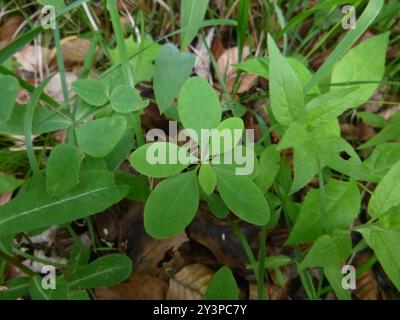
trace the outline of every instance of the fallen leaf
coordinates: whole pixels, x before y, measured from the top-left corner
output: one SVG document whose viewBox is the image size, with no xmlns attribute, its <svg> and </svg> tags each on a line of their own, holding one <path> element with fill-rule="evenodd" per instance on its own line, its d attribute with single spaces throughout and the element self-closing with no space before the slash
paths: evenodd
<svg viewBox="0 0 400 320">
<path fill-rule="evenodd" d="M 75 64 L 79 64 L 83 62 L 88 52 L 91 42 L 91 40 L 78 38 L 77 36 L 69 36 L 61 40 L 61 45 L 64 62 L 67 67 Z M 53 47 L 48 56 L 48 60 L 47 60 L 49 64 L 56 63 L 56 53 L 57 51 L 55 47 Z"/>
<path fill-rule="evenodd" d="M 39 67 L 39 58 L 41 57 L 43 66 L 47 59 L 48 53 L 48 49 L 42 47 L 30 45 L 23 48 L 13 55 L 14 57 L 20 65 L 20 69 L 30 72 L 34 73 L 38 71 Z"/>
<path fill-rule="evenodd" d="M 200 264 L 193 264 L 185 267 L 177 273 L 171 278 L 169 282 L 169 286 L 167 294 L 167 300 L 198 300 L 203 299 L 204 296 L 209 283 L 213 275 L 212 271 L 206 267 Z"/>
<path fill-rule="evenodd" d="M 207 48 L 210 48 L 214 38 L 215 30 L 213 27 L 208 32 L 206 36 L 206 41 L 207 47 L 205 44 L 203 40 L 199 38 L 195 49 L 193 50 L 196 56 L 194 68 L 196 74 L 201 77 L 207 80 L 209 79 L 211 71 L 210 68 L 211 61 L 209 53 Z"/>
<path fill-rule="evenodd" d="M 15 36 L 15 33 L 18 28 L 22 23 L 25 19 L 21 16 L 10 16 L 0 28 L 0 49 L 4 48 L 6 46 L 12 41 Z"/>
</svg>

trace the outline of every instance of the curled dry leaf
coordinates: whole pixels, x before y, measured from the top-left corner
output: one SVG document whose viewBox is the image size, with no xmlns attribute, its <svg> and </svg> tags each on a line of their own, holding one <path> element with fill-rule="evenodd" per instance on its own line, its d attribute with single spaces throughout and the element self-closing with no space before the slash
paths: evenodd
<svg viewBox="0 0 400 320">
<path fill-rule="evenodd" d="M 225 76 L 225 80 L 228 90 L 232 90 L 237 73 L 237 69 L 234 65 L 239 63 L 238 54 L 238 47 L 234 47 L 226 50 L 224 52 L 218 59 L 217 62 L 218 70 L 221 75 Z M 253 74 L 243 73 L 242 74 L 239 80 L 240 86 L 239 84 L 238 93 L 242 93 L 250 89 L 256 82 L 257 76 Z M 248 45 L 243 48 L 242 61 L 249 57 L 250 51 Z"/>
<path fill-rule="evenodd" d="M 360 276 L 357 278 L 356 285 L 356 289 L 354 293 L 358 300 L 377 300 L 379 296 L 378 283 L 375 275 L 372 269 L 370 268 Z M 356 257 L 355 266 L 359 267 L 369 259 L 370 255 L 369 253 L 361 253 Z"/>
<path fill-rule="evenodd" d="M 99 288 L 95 289 L 95 295 L 98 300 L 164 300 L 166 296 L 167 290 L 167 283 L 155 277 L 150 276 L 145 274 L 133 274 L 126 283 L 105 288 Z"/>
<path fill-rule="evenodd" d="M 46 93 L 50 96 L 57 101 L 61 103 L 64 103 L 64 99 L 61 82 L 61 78 L 59 73 L 56 73 L 49 82 L 45 89 Z M 71 87 L 72 83 L 73 82 L 77 79 L 77 75 L 73 72 L 67 72 L 65 73 L 66 77 L 67 85 L 70 97 L 72 97 Z"/>
<path fill-rule="evenodd" d="M 204 296 L 209 283 L 213 275 L 212 271 L 206 267 L 200 264 L 191 264 L 193 265 L 188 265 L 181 270 L 172 277 L 169 282 L 169 286 L 167 294 L 167 300 L 198 300 L 203 299 Z"/>
<path fill-rule="evenodd" d="M 284 300 L 288 299 L 287 293 L 285 289 L 273 284 L 267 284 L 265 287 L 265 292 L 270 300 Z M 249 295 L 248 299 L 251 300 L 257 300 L 258 298 L 258 288 L 256 283 L 250 283 L 249 286 Z"/>
<path fill-rule="evenodd" d="M 69 36 L 61 40 L 61 44 L 64 62 L 67 66 L 71 66 L 75 64 L 79 64 L 83 62 L 88 52 L 91 43 L 90 40 L 85 39 L 81 39 L 76 36 Z M 50 52 L 47 60 L 49 64 L 56 63 L 56 48 L 54 47 Z"/>
<path fill-rule="evenodd" d="M 25 19 L 21 16 L 13 16 L 9 18 L 5 22 L 0 28 L 0 49 L 1 49 L 8 45 L 13 39 L 18 28 L 22 23 Z"/>
</svg>

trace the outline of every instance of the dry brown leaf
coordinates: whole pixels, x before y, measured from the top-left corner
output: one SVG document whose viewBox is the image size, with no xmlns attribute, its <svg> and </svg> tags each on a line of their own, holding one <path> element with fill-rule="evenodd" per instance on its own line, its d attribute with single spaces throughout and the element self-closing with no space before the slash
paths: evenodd
<svg viewBox="0 0 400 320">
<path fill-rule="evenodd" d="M 379 293 L 377 280 L 375 275 L 372 269 L 370 268 L 359 277 L 357 278 L 356 285 L 356 290 L 354 290 L 354 293 L 357 298 L 361 300 L 377 300 L 379 297 Z M 356 268 L 364 263 L 369 259 L 370 255 L 369 253 L 360 253 L 356 258 L 355 262 Z"/>
<path fill-rule="evenodd" d="M 218 59 L 217 62 L 218 69 L 221 74 L 226 76 L 226 85 L 228 90 L 232 90 L 237 72 L 237 67 L 233 66 L 239 62 L 238 55 L 238 47 L 228 48 Z M 240 84 L 238 89 L 238 93 L 242 93 L 248 90 L 255 84 L 257 77 L 256 75 L 247 73 L 243 73 L 240 78 L 239 81 Z M 243 49 L 242 60 L 245 60 L 249 56 L 250 52 L 249 47 L 245 46 Z"/>
<path fill-rule="evenodd" d="M 0 49 L 4 48 L 6 46 L 12 41 L 15 36 L 15 33 L 18 28 L 22 23 L 25 19 L 21 16 L 13 16 L 9 18 L 8 18 L 6 22 L 0 27 Z"/>
<path fill-rule="evenodd" d="M 169 286 L 167 294 L 167 300 L 198 300 L 203 299 L 208 285 L 213 275 L 212 271 L 206 267 L 200 264 L 193 264 L 185 267 L 177 273 L 171 278 L 169 282 Z"/>
<path fill-rule="evenodd" d="M 61 40 L 61 45 L 65 66 L 69 66 L 83 62 L 88 52 L 91 42 L 90 40 L 85 39 L 81 39 L 76 36 L 69 36 Z M 49 64 L 56 61 L 56 52 L 58 51 L 54 47 L 50 52 L 47 60 Z"/>
<path fill-rule="evenodd" d="M 285 300 L 289 297 L 287 297 L 287 293 L 285 289 L 280 287 L 280 286 L 268 284 L 265 287 L 265 292 L 270 300 Z M 257 300 L 258 298 L 258 288 L 256 283 L 250 283 L 249 286 L 249 300 Z"/>
<path fill-rule="evenodd" d="M 34 73 L 38 71 L 39 67 L 39 59 L 41 54 L 42 60 L 43 64 L 47 60 L 48 54 L 48 49 L 42 47 L 30 45 L 23 48 L 14 54 L 15 59 L 20 65 L 20 69 L 30 72 Z M 41 49 L 41 53 L 40 55 L 40 51 Z"/>
<path fill-rule="evenodd" d="M 134 274 L 129 278 L 128 282 L 114 286 L 106 288 L 99 288 L 95 290 L 95 295 L 98 300 L 164 300 L 166 296 L 167 290 L 167 283 L 155 277 L 150 276 L 143 274 Z"/>
<path fill-rule="evenodd" d="M 45 89 L 45 92 L 55 100 L 59 102 L 60 103 L 64 103 L 64 99 L 61 82 L 61 78 L 59 73 L 56 73 L 52 78 L 47 85 Z M 73 82 L 77 79 L 77 75 L 73 72 L 66 72 L 65 74 L 67 83 L 67 87 L 69 92 L 70 98 L 73 95 L 71 89 L 72 82 Z"/>
<path fill-rule="evenodd" d="M 8 192 L 2 193 L 0 196 L 0 205 L 2 205 L 10 201 L 11 198 L 13 193 L 14 192 L 10 191 Z"/>
<path fill-rule="evenodd" d="M 211 28 L 208 32 L 206 36 L 206 41 L 207 47 L 202 39 L 199 39 L 195 49 L 194 50 L 196 57 L 194 69 L 196 74 L 201 77 L 207 80 L 210 76 L 211 71 L 210 68 L 211 60 L 207 48 L 210 48 L 213 40 L 215 32 L 215 28 Z"/>
</svg>

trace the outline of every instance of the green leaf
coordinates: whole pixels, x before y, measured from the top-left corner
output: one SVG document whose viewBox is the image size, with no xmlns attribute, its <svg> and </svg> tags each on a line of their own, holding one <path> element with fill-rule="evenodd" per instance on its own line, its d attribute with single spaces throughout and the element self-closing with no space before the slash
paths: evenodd
<svg viewBox="0 0 400 320">
<path fill-rule="evenodd" d="M 364 149 L 375 146 L 382 143 L 387 142 L 391 140 L 398 140 L 399 136 L 398 127 L 399 129 L 400 121 L 400 113 L 395 113 L 395 115 L 391 118 L 386 126 L 377 134 L 365 143 L 360 146 L 359 149 Z"/>
<path fill-rule="evenodd" d="M 400 232 L 382 228 L 377 226 L 371 225 L 363 226 L 357 230 L 362 234 L 364 239 L 374 252 L 386 273 L 392 281 L 398 290 L 400 290 L 400 252 L 398 248 L 400 241 Z"/>
<path fill-rule="evenodd" d="M 343 289 L 342 284 L 343 275 L 341 272 L 341 268 L 337 265 L 330 265 L 332 266 L 327 266 L 323 268 L 324 273 L 329 282 L 329 283 L 331 287 L 334 291 L 336 295 L 336 297 L 340 300 L 351 300 L 351 292 L 347 289 Z"/>
<path fill-rule="evenodd" d="M 364 123 L 372 126 L 376 128 L 383 128 L 385 127 L 387 123 L 385 119 L 380 115 L 375 113 L 369 112 L 357 112 L 357 116 L 361 118 Z"/>
<path fill-rule="evenodd" d="M 302 269 L 306 268 L 317 267 L 328 267 L 332 265 L 337 265 L 348 257 L 351 252 L 352 245 L 350 235 L 343 231 L 332 234 L 334 235 L 324 235 L 317 239 L 317 240 L 311 248 L 307 255 L 300 265 Z"/>
<path fill-rule="evenodd" d="M 270 217 L 270 212 L 268 204 L 262 192 L 254 182 L 249 177 L 236 175 L 235 173 L 220 166 L 213 166 L 217 175 L 217 185 L 219 193 L 229 209 L 241 219 L 252 224 L 259 225 L 266 225 Z"/>
<path fill-rule="evenodd" d="M 89 261 L 90 256 L 91 252 L 90 248 L 82 243 L 78 239 L 73 245 L 69 251 L 69 257 L 68 264 L 74 267 L 69 270 L 71 274 L 75 273 L 78 267 L 84 265 L 86 265 Z"/>
<path fill-rule="evenodd" d="M 236 65 L 237 68 L 248 73 L 251 73 L 256 75 L 267 79 L 268 77 L 268 63 L 266 58 L 262 57 L 257 57 L 259 58 L 251 58 L 244 61 Z"/>
<path fill-rule="evenodd" d="M 342 88 L 338 90 L 334 90 L 327 93 L 318 96 L 306 104 L 305 108 L 304 123 L 313 126 L 319 126 L 323 124 L 331 121 L 336 118 L 345 111 L 350 108 L 355 106 L 350 102 L 354 92 L 354 88 L 350 87 L 351 88 Z"/>
<path fill-rule="evenodd" d="M 0 172 L 0 194 L 7 192 L 12 191 L 20 186 L 23 182 L 23 180 L 17 179 L 13 176 L 4 174 L 5 173 Z"/>
<path fill-rule="evenodd" d="M 121 254 L 109 254 L 99 258 L 87 265 L 78 268 L 75 274 L 68 278 L 67 280 L 69 288 L 74 289 L 88 289 L 114 285 L 120 283 L 128 278 L 132 271 L 132 262 L 130 258 Z"/>
<path fill-rule="evenodd" d="M 31 281 L 32 280 L 28 277 L 15 277 L 17 278 L 12 278 L 6 282 L 5 286 L 9 289 L 5 290 L 1 290 L 0 293 L 0 300 L 15 300 L 28 293 Z"/>
<path fill-rule="evenodd" d="M 400 191 L 400 186 L 399 182 L 400 176 L 400 161 L 398 161 L 389 171 L 383 178 L 377 186 L 372 195 L 369 202 L 368 207 L 368 212 L 371 217 L 376 218 L 380 218 L 384 214 L 390 209 L 400 204 L 400 199 L 399 195 Z"/>
<path fill-rule="evenodd" d="M 127 187 L 117 186 L 114 184 L 112 172 L 94 170 L 83 172 L 81 176 L 81 181 L 78 186 L 63 196 L 53 197 L 48 196 L 46 190 L 46 186 L 42 185 L 20 195 L 4 205 L 0 207 L 0 234 L 5 235 L 18 233 L 70 222 L 96 213 L 102 211 L 122 199 L 127 192 Z"/>
<path fill-rule="evenodd" d="M 211 136 L 209 148 L 209 155 L 215 155 L 231 151 L 238 144 L 242 137 L 244 128 L 244 124 L 242 119 L 234 117 L 222 121 L 212 133 Z"/>
<path fill-rule="evenodd" d="M 212 166 L 208 164 L 202 164 L 200 168 L 198 177 L 200 186 L 201 186 L 204 192 L 208 195 L 212 194 L 213 193 L 216 186 L 217 180 L 217 179 L 216 175 Z"/>
<path fill-rule="evenodd" d="M 32 124 L 32 134 L 41 134 L 54 131 L 65 129 L 71 126 L 72 122 L 68 119 L 55 112 L 43 107 L 36 107 L 34 111 L 33 119 Z M 26 106 L 16 105 L 13 110 L 11 115 L 8 121 L 4 123 L 0 123 L 0 133 L 4 134 L 23 135 L 24 133 L 24 117 Z"/>
<path fill-rule="evenodd" d="M 79 149 L 73 145 L 63 144 L 59 144 L 52 150 L 47 164 L 46 175 L 46 181 L 47 191 L 50 196 L 58 196 L 69 191 L 75 187 L 79 182 L 80 165 L 83 158 L 83 155 Z"/>
<path fill-rule="evenodd" d="M 39 3 L 43 6 L 50 5 L 48 6 L 53 6 L 55 9 L 57 14 L 59 14 L 61 13 L 67 8 L 63 0 L 38 0 L 38 4 Z"/>
<path fill-rule="evenodd" d="M 284 255 L 278 255 L 274 256 L 270 256 L 265 259 L 265 268 L 269 269 L 273 269 L 285 266 L 291 263 L 292 261 L 293 260 L 289 257 Z"/>
<path fill-rule="evenodd" d="M 308 61 L 303 57 L 299 56 L 295 56 L 293 57 L 286 57 L 286 59 L 289 64 L 292 68 L 296 75 L 299 81 L 302 88 L 304 88 L 307 83 L 311 80 L 313 75 L 310 71 L 305 64 Z M 316 85 L 306 94 L 311 96 L 320 94 L 320 91 L 318 85 Z"/>
<path fill-rule="evenodd" d="M 138 176 L 122 171 L 116 172 L 116 181 L 119 182 L 119 181 L 125 184 L 129 187 L 129 191 L 125 198 L 135 201 L 144 202 L 150 193 L 149 182 L 147 177 L 142 176 Z"/>
<path fill-rule="evenodd" d="M 190 44 L 197 34 L 202 25 L 206 11 L 208 6 L 209 0 L 182 0 L 181 3 L 181 17 L 180 15 L 182 32 L 181 39 L 181 48 L 184 49 Z"/>
<path fill-rule="evenodd" d="M 284 125 L 288 125 L 293 121 L 298 119 L 300 110 L 304 107 L 304 100 L 303 91 L 299 81 L 295 73 L 292 68 L 286 60 L 281 54 L 274 41 L 270 35 L 268 35 L 268 48 L 270 60 L 270 80 L 269 78 L 271 106 L 273 114 L 278 122 Z"/>
<path fill-rule="evenodd" d="M 145 108 L 149 104 L 149 100 L 143 100 L 140 95 L 139 91 L 127 85 L 118 85 L 112 92 L 110 98 L 110 102 L 113 109 L 117 112 L 123 113 L 127 113 L 140 110 Z"/>
<path fill-rule="evenodd" d="M 148 144 L 142 146 L 133 152 L 130 157 L 130 161 L 135 170 L 147 176 L 152 177 L 162 178 L 178 174 L 183 170 L 191 163 L 195 162 L 196 158 L 189 154 L 186 149 L 180 147 L 176 144 L 167 142 L 156 142 Z"/>
<path fill-rule="evenodd" d="M 211 280 L 207 288 L 205 295 L 205 300 L 238 300 L 239 298 L 238 292 L 238 288 L 234 277 L 230 269 L 224 266 L 217 271 Z"/>
<path fill-rule="evenodd" d="M 217 218 L 222 219 L 226 218 L 229 214 L 229 210 L 226 206 L 221 197 L 217 194 L 214 193 L 208 196 L 206 194 L 204 197 L 207 203 L 210 210 Z"/>
<path fill-rule="evenodd" d="M 184 127 L 188 129 L 193 129 L 196 133 L 200 142 L 201 140 L 201 129 L 213 129 L 217 127 L 221 121 L 222 109 L 217 95 L 215 91 L 207 81 L 199 77 L 192 77 L 185 82 L 180 92 L 178 100 L 178 111 L 180 119 Z"/>
<path fill-rule="evenodd" d="M 87 154 L 93 157 L 102 158 L 109 154 L 122 137 L 125 131 L 127 123 L 126 118 L 115 114 L 114 116 L 92 120 L 77 129 L 77 138 L 79 147 Z"/>
<path fill-rule="evenodd" d="M 259 170 L 258 174 L 255 179 L 255 182 L 260 188 L 265 194 L 272 185 L 279 171 L 280 165 L 280 154 L 277 150 L 277 145 L 272 145 L 264 149 L 260 156 L 259 165 Z"/>
<path fill-rule="evenodd" d="M 0 96 L 2 97 L 2 101 L 0 107 L 0 122 L 4 122 L 8 121 L 12 113 L 14 105 L 16 101 L 17 94 L 19 89 L 19 85 L 18 81 L 15 77 L 8 75 L 0 76 Z"/>
<path fill-rule="evenodd" d="M 322 235 L 323 225 L 325 224 L 327 233 L 331 233 L 335 229 L 347 229 L 359 213 L 361 200 L 359 191 L 356 183 L 332 180 L 325 186 L 325 199 L 324 204 L 326 212 L 326 221 L 322 220 L 320 205 L 320 197 L 318 189 L 314 189 L 307 193 L 295 224 L 287 241 L 288 244 L 298 244 L 313 241 Z"/>
<path fill-rule="evenodd" d="M 332 72 L 332 83 L 336 83 L 355 82 L 355 85 L 348 85 L 341 88 L 352 88 L 354 89 L 352 93 L 348 95 L 348 106 L 353 107 L 358 106 L 367 101 L 368 99 L 378 87 L 380 83 L 364 84 L 357 84 L 357 82 L 369 81 L 374 81 L 381 82 L 385 69 L 385 58 L 387 49 L 389 32 L 369 38 L 349 51 L 335 66 Z M 332 86 L 331 88 L 332 92 L 342 90 L 344 90 L 337 86 Z"/>
<path fill-rule="evenodd" d="M 29 289 L 29 293 L 32 300 L 68 300 L 68 288 L 63 277 L 64 276 L 60 276 L 55 279 L 56 283 L 56 288 L 54 289 L 50 288 L 46 289 L 42 286 L 42 278 L 39 276 L 34 276 L 31 281 Z"/>
<path fill-rule="evenodd" d="M 370 156 L 364 161 L 364 165 L 369 168 L 371 173 L 371 177 L 370 181 L 378 183 L 387 173 L 400 159 L 400 143 L 382 143 L 377 145 Z"/>
<path fill-rule="evenodd" d="M 167 43 L 161 47 L 155 61 L 154 86 L 155 97 L 161 114 L 163 114 L 172 104 L 175 97 L 177 97 L 183 85 L 190 75 L 194 66 L 195 58 L 193 54 L 179 51 L 174 45 Z"/>
<path fill-rule="evenodd" d="M 98 107 L 104 105 L 108 100 L 108 95 L 106 89 L 100 80 L 90 79 L 80 79 L 73 82 L 72 87 L 73 91 L 77 93 L 79 97 L 89 104 Z"/>
<path fill-rule="evenodd" d="M 197 211 L 199 203 L 199 193 L 196 172 L 192 171 L 168 178 L 157 185 L 153 192 L 149 196 L 145 205 L 144 214 L 144 225 L 147 233 L 153 237 L 158 239 L 171 237 L 176 235 L 184 229 L 193 219 Z"/>
</svg>

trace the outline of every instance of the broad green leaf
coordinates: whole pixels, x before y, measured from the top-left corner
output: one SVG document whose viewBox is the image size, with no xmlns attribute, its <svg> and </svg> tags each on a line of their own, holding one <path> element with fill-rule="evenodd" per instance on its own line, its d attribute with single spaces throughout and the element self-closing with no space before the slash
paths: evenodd
<svg viewBox="0 0 400 320">
<path fill-rule="evenodd" d="M 112 92 L 110 98 L 110 102 L 113 109 L 117 112 L 123 113 L 127 113 L 140 110 L 145 108 L 149 104 L 149 100 L 143 100 L 140 95 L 139 91 L 127 85 L 118 85 Z"/>
<path fill-rule="evenodd" d="M 5 284 L 8 289 L 6 290 L 0 290 L 0 300 L 15 300 L 28 293 L 31 281 L 32 280 L 28 277 L 15 277 L 17 278 L 12 278 L 5 283 Z"/>
<path fill-rule="evenodd" d="M 69 251 L 69 257 L 68 264 L 74 267 L 68 270 L 71 274 L 75 273 L 78 267 L 84 265 L 85 265 L 89 262 L 91 251 L 89 247 L 85 245 L 79 240 L 73 244 L 73 245 Z"/>
<path fill-rule="evenodd" d="M 222 219 L 226 218 L 229 214 L 229 210 L 226 206 L 222 199 L 219 195 L 214 193 L 215 194 L 208 195 L 210 196 L 205 195 L 205 200 L 207 203 L 210 210 L 217 218 Z"/>
<path fill-rule="evenodd" d="M 147 199 L 144 210 L 144 225 L 147 233 L 153 237 L 158 239 L 171 237 L 176 235 L 187 227 L 194 217 L 197 211 L 199 203 L 199 192 L 196 171 L 192 171 L 168 178 L 157 185 L 154 190 Z"/>
<path fill-rule="evenodd" d="M 184 52 L 180 52 L 173 44 L 166 43 L 168 44 L 163 45 L 159 51 L 155 61 L 154 84 L 154 89 L 156 101 L 161 114 L 165 112 L 172 104 L 175 97 L 177 97 L 183 85 L 190 75 L 194 65 L 195 58 L 193 54 Z"/>
<path fill-rule="evenodd" d="M 244 221 L 257 225 L 266 225 L 270 217 L 270 212 L 268 204 L 262 192 L 254 182 L 248 177 L 239 175 L 235 175 L 235 173 L 220 166 L 213 166 L 217 175 L 217 186 L 219 193 L 227 206 L 231 211 Z"/>
<path fill-rule="evenodd" d="M 64 195 L 56 197 L 49 197 L 44 184 L 20 195 L 4 205 L 0 207 L 0 234 L 5 235 L 18 233 L 70 222 L 96 213 L 102 211 L 117 202 L 121 200 L 128 191 L 126 186 L 116 186 L 113 180 L 113 176 L 112 172 L 93 170 L 82 173 L 80 182 L 77 187 Z"/>
<path fill-rule="evenodd" d="M 385 175 L 400 159 L 400 143 L 383 143 L 376 146 L 372 153 L 364 162 L 365 166 L 370 169 L 371 173 L 371 181 L 376 183 L 380 181 Z"/>
<path fill-rule="evenodd" d="M 47 164 L 46 175 L 46 183 L 47 191 L 50 196 L 58 196 L 71 190 L 79 183 L 79 179 L 80 167 L 83 156 L 82 152 L 76 146 L 65 144 L 59 144 L 52 150 Z"/>
<path fill-rule="evenodd" d="M 160 45 L 154 42 L 150 35 L 145 35 L 140 43 L 135 42 L 132 37 L 126 38 L 125 41 L 125 45 L 127 53 L 130 58 L 129 62 L 130 62 L 136 83 L 144 81 L 150 81 L 154 74 L 154 61 L 160 49 Z M 121 67 L 107 74 L 102 80 L 105 83 L 111 88 L 113 88 L 117 85 L 124 84 Z M 115 65 L 120 63 L 121 61 L 118 48 L 109 50 L 112 61 Z"/>
<path fill-rule="evenodd" d="M 230 269 L 224 266 L 215 273 L 208 286 L 205 295 L 205 300 L 239 300 L 238 288 L 234 277 Z"/>
<path fill-rule="evenodd" d="M 400 161 L 398 161 L 388 172 L 382 179 L 377 186 L 372 195 L 369 201 L 368 208 L 368 212 L 371 217 L 375 218 L 379 218 L 384 214 L 390 209 L 400 204 L 400 199 L 399 195 L 400 191 Z"/>
<path fill-rule="evenodd" d="M 34 111 L 33 119 L 32 124 L 32 134 L 41 134 L 54 131 L 65 129 L 71 126 L 72 122 L 68 119 L 62 116 L 58 113 L 46 108 L 40 107 L 36 107 Z M 24 135 L 24 117 L 26 106 L 16 105 L 13 110 L 11 115 L 8 121 L 4 123 L 0 123 L 0 133 L 3 134 Z"/>
<path fill-rule="evenodd" d="M 292 68 L 296 75 L 299 81 L 302 88 L 312 79 L 312 74 L 309 69 L 308 69 L 304 63 L 306 63 L 306 59 L 303 57 L 299 56 L 295 56 L 293 57 L 286 57 L 286 59 L 289 64 Z M 316 95 L 320 93 L 319 87 L 316 85 L 306 94 L 311 96 Z"/>
<path fill-rule="evenodd" d="M 270 62 L 269 69 L 270 79 L 269 79 L 271 106 L 273 114 L 277 121 L 281 124 L 288 125 L 293 121 L 298 119 L 300 110 L 304 107 L 304 100 L 303 91 L 299 81 L 295 73 L 292 68 L 286 60 L 281 54 L 274 41 L 270 35 L 268 35 L 268 47 Z"/>
<path fill-rule="evenodd" d="M 351 242 L 351 238 L 349 234 L 344 231 L 340 231 L 331 235 L 324 235 L 317 239 L 306 256 L 302 262 L 300 266 L 303 270 L 304 268 L 319 267 L 328 267 L 332 265 L 337 265 L 346 259 L 350 255 L 352 246 Z"/>
<path fill-rule="evenodd" d="M 109 254 L 95 260 L 87 265 L 79 267 L 73 275 L 66 280 L 70 289 L 88 289 L 114 285 L 120 283 L 125 280 L 131 275 L 132 269 L 132 262 L 130 258 L 121 254 Z"/>
<path fill-rule="evenodd" d="M 60 276 L 55 279 L 56 283 L 56 289 L 48 288 L 44 288 L 42 284 L 42 280 L 41 276 L 34 276 L 31 281 L 29 289 L 29 293 L 32 300 L 68 300 L 68 288 L 63 277 L 64 276 Z M 46 283 L 46 279 L 43 279 L 44 280 Z"/>
<path fill-rule="evenodd" d="M 400 253 L 399 249 L 400 237 L 400 232 L 382 228 L 377 226 L 371 225 L 367 225 L 369 226 L 364 226 L 357 230 L 362 234 L 364 239 L 374 252 L 386 273 L 398 290 L 400 290 Z"/>
<path fill-rule="evenodd" d="M 107 103 L 108 97 L 107 89 L 100 80 L 90 79 L 80 79 L 73 82 L 72 87 L 73 91 L 78 94 L 79 97 L 89 104 L 97 107 L 101 106 Z"/>
<path fill-rule="evenodd" d="M 309 125 L 314 126 L 319 126 L 325 123 L 327 123 L 337 118 L 341 114 L 345 111 L 353 106 L 350 100 L 354 92 L 354 88 L 341 88 L 343 89 L 334 90 L 316 97 L 312 100 L 306 104 L 305 109 L 304 122 Z"/>
<path fill-rule="evenodd" d="M 277 145 L 272 145 L 264 149 L 260 156 L 259 163 L 259 171 L 254 181 L 260 188 L 262 192 L 266 193 L 271 186 L 272 186 L 279 171 L 280 165 L 280 154 L 277 150 Z"/>
<path fill-rule="evenodd" d="M 119 182 L 119 181 L 125 184 L 129 187 L 129 192 L 125 197 L 133 201 L 145 202 L 150 193 L 150 190 L 148 178 L 143 176 L 138 176 L 122 171 L 116 172 L 116 181 Z"/>
<path fill-rule="evenodd" d="M 246 72 L 251 73 L 264 78 L 268 78 L 268 64 L 267 59 L 262 57 L 257 57 L 259 58 L 251 58 L 244 61 L 236 65 L 238 69 Z"/>
<path fill-rule="evenodd" d="M 326 225 L 326 233 L 331 233 L 335 229 L 347 229 L 359 213 L 361 200 L 359 191 L 356 183 L 332 180 L 325 186 L 325 200 L 323 204 L 326 211 L 326 220 L 322 219 L 319 189 L 314 189 L 310 191 L 305 198 L 295 224 L 287 241 L 288 244 L 295 244 L 306 243 L 315 240 L 323 234 L 323 225 Z"/>
<path fill-rule="evenodd" d="M 343 289 L 342 284 L 343 275 L 341 272 L 341 268 L 337 265 L 332 264 L 334 265 L 326 266 L 323 269 L 325 275 L 328 280 L 331 287 L 335 293 L 336 297 L 340 300 L 351 300 L 351 293 L 349 289 Z"/>
<path fill-rule="evenodd" d="M 199 77 L 192 77 L 185 82 L 180 92 L 178 100 L 178 111 L 180 119 L 184 127 L 188 129 L 193 129 L 196 133 L 199 140 L 195 139 L 195 140 L 200 141 L 201 133 L 201 129 L 213 129 L 217 127 L 221 121 L 222 109 L 217 95 L 215 91 L 207 81 Z"/>
<path fill-rule="evenodd" d="M 392 208 L 379 219 L 376 224 L 384 228 L 390 229 L 394 231 L 399 231 L 400 233 L 400 205 L 396 207 Z"/>
<path fill-rule="evenodd" d="M 283 255 L 278 255 L 274 256 L 270 256 L 265 259 L 265 268 L 269 269 L 273 269 L 281 267 L 289 264 L 292 263 L 292 259 L 290 257 Z"/>
<path fill-rule="evenodd" d="M 195 162 L 196 158 L 189 154 L 187 150 L 173 143 L 165 142 L 154 142 L 142 146 L 133 152 L 130 157 L 130 162 L 137 171 L 147 176 L 161 178 L 176 175 L 187 167 L 191 163 Z"/>
<path fill-rule="evenodd" d="M 302 146 L 306 141 L 310 139 L 309 135 L 305 127 L 298 123 L 294 122 L 286 129 L 282 138 L 279 143 L 278 147 L 277 148 L 278 151 L 286 149 L 292 147 L 294 148 Z"/>
<path fill-rule="evenodd" d="M 357 82 L 369 81 L 367 82 L 375 81 L 380 82 L 384 74 L 385 66 L 385 57 L 387 48 L 389 32 L 388 32 L 370 38 L 348 51 L 344 57 L 338 62 L 336 64 L 332 72 L 332 83 L 338 83 L 355 82 L 355 84 L 346 86 L 343 88 L 353 88 L 355 89 L 348 97 L 349 108 L 358 106 L 368 100 L 368 99 L 378 87 L 380 83 L 357 84 Z M 341 90 L 339 86 L 332 86 L 331 88 L 332 92 Z"/>
<path fill-rule="evenodd" d="M 223 121 L 212 131 L 210 140 L 209 149 L 209 155 L 215 155 L 227 152 L 232 150 L 239 142 L 243 135 L 244 125 L 243 120 L 239 118 L 233 117 L 234 118 L 229 118 Z"/>
<path fill-rule="evenodd" d="M 212 166 L 208 164 L 202 164 L 200 168 L 198 177 L 200 186 L 201 186 L 203 190 L 207 195 L 211 195 L 214 191 L 216 186 L 217 180 L 217 179 L 216 175 Z"/>
<path fill-rule="evenodd" d="M 372 126 L 376 128 L 383 128 L 385 127 L 387 123 L 385 118 L 378 114 L 370 112 L 357 112 L 357 116 L 361 118 L 364 123 Z"/>
<path fill-rule="evenodd" d="M 202 25 L 206 11 L 208 6 L 209 0 L 181 0 L 181 17 L 180 15 L 182 32 L 181 39 L 181 48 L 184 49 L 189 45 L 196 36 L 198 32 Z"/>
<path fill-rule="evenodd" d="M 68 300 L 69 300 L 88 301 L 92 299 L 91 298 L 88 292 L 89 291 L 83 290 L 73 290 L 75 291 L 70 291 L 68 296 Z"/>
<path fill-rule="evenodd" d="M 12 113 L 16 99 L 19 88 L 18 80 L 14 77 L 9 75 L 0 76 L 0 97 L 2 97 L 2 100 L 0 104 L 0 122 L 3 123 L 8 121 Z"/>
<path fill-rule="evenodd" d="M 317 157 L 318 153 L 315 144 L 311 141 L 306 141 L 304 144 L 294 149 L 293 158 L 294 156 L 294 176 L 292 184 L 290 190 L 290 194 L 296 192 L 309 183 L 318 172 L 318 162 Z"/>
<path fill-rule="evenodd" d="M 55 9 L 57 14 L 59 14 L 61 13 L 67 8 L 63 0 L 38 0 L 38 4 L 39 3 L 43 6 L 48 6 L 46 5 L 53 6 Z"/>
<path fill-rule="evenodd" d="M 125 131 L 127 123 L 126 118 L 115 114 L 114 116 L 92 120 L 77 129 L 77 138 L 79 147 L 87 154 L 93 157 L 102 158 L 109 154 L 122 137 Z"/>
<path fill-rule="evenodd" d="M 23 182 L 23 180 L 17 179 L 13 176 L 4 174 L 5 173 L 0 172 L 0 194 L 10 191 L 12 191 L 20 186 Z"/>
<path fill-rule="evenodd" d="M 135 134 L 133 128 L 128 127 L 125 131 L 122 137 L 107 156 L 104 159 L 106 165 L 109 170 L 114 171 L 119 168 L 122 163 L 127 159 L 135 144 Z"/>
</svg>

